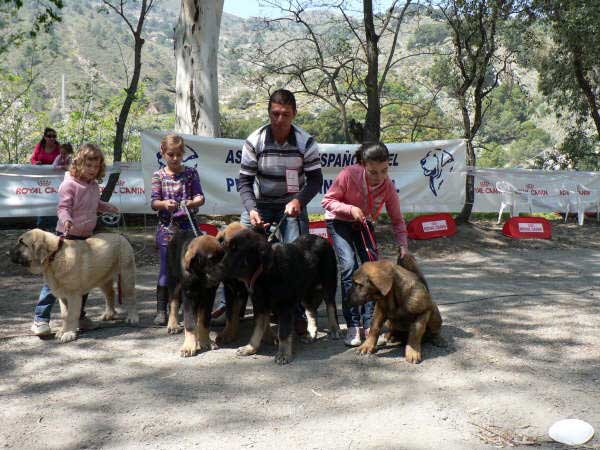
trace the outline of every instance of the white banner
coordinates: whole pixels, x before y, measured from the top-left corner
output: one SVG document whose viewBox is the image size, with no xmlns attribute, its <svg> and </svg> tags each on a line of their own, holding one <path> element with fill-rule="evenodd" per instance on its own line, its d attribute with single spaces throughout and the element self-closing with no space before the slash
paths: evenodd
<svg viewBox="0 0 600 450">
<path fill-rule="evenodd" d="M 466 146 L 464 140 L 450 140 L 387 145 L 391 153 L 389 175 L 399 192 L 402 211 L 407 212 L 459 211 L 464 203 L 465 163 Z M 206 201 L 200 212 L 204 214 L 238 214 L 243 210 L 237 188 L 243 140 L 209 138 L 190 135 L 183 135 L 186 147 L 185 164 L 198 170 Z M 310 203 L 308 209 L 312 213 L 323 213 L 320 200 L 342 168 L 353 163 L 353 155 L 358 145 L 319 144 L 324 181 L 321 191 Z M 142 163 L 147 201 L 150 202 L 152 174 L 164 164 L 160 152 L 160 141 L 165 134 L 161 133 L 142 132 Z"/>
<path fill-rule="evenodd" d="M 58 199 L 58 188 L 64 177 L 64 170 L 54 169 L 50 166 L 16 165 L 0 165 L 0 217 L 20 217 L 55 216 Z M 152 212 L 146 205 L 143 173 L 139 163 L 122 163 L 120 177 L 111 199 L 111 203 L 118 207 L 122 212 L 133 213 Z M 104 182 L 108 181 L 108 176 L 112 168 L 108 167 Z M 101 189 L 105 186 L 103 182 Z"/>
<path fill-rule="evenodd" d="M 553 171 L 518 169 L 488 169 L 476 168 L 471 171 L 475 176 L 475 202 L 473 212 L 493 212 L 498 211 L 501 197 L 496 187 L 497 181 L 508 181 L 519 191 L 528 193 L 532 199 L 533 212 L 563 212 L 565 202 L 571 202 L 572 212 L 579 185 L 583 185 L 586 189 L 579 189 L 584 194 L 591 195 L 591 191 L 600 191 L 600 172 Z M 527 207 L 521 204 L 518 209 L 523 212 L 528 212 Z"/>
</svg>

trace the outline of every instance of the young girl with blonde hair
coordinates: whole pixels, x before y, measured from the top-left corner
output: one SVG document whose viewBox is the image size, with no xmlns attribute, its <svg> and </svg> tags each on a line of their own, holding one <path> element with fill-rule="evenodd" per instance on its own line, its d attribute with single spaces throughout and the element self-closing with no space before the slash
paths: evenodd
<svg viewBox="0 0 600 450">
<path fill-rule="evenodd" d="M 105 161 L 101 150 L 96 144 L 84 143 L 80 147 L 71 164 L 58 190 L 59 200 L 57 208 L 58 222 L 55 233 L 68 239 L 83 240 L 91 236 L 96 225 L 98 212 L 106 212 L 115 213 L 120 210 L 116 207 L 100 200 L 100 194 L 98 182 L 105 176 Z M 49 323 L 51 310 L 57 298 L 51 293 L 47 284 L 43 285 L 35 310 L 34 322 L 32 326 L 33 333 L 37 335 L 45 335 L 50 333 Z M 86 317 L 84 310 L 87 294 L 83 297 L 79 329 L 93 329 L 94 323 Z"/>
<path fill-rule="evenodd" d="M 167 279 L 167 250 L 169 241 L 177 230 L 190 230 L 192 226 L 187 215 L 182 208 L 184 204 L 189 210 L 192 220 L 199 208 L 205 201 L 198 173 L 195 169 L 183 165 L 185 149 L 183 138 L 176 134 L 168 134 L 161 141 L 160 150 L 166 165 L 154 173 L 152 179 L 151 207 L 158 212 L 159 223 L 157 227 L 156 240 L 160 256 L 160 266 L 157 285 L 157 313 L 154 320 L 155 325 L 167 325 L 168 288 Z"/>
</svg>

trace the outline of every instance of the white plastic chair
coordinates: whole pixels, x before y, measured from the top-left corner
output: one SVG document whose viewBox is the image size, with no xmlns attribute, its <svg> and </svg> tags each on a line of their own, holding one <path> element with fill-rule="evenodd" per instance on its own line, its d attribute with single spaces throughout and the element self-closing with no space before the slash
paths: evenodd
<svg viewBox="0 0 600 450">
<path fill-rule="evenodd" d="M 600 222 L 600 190 L 594 189 L 590 189 L 582 184 L 578 184 L 576 194 L 577 192 L 577 212 L 578 222 L 580 226 L 583 225 L 585 214 L 585 209 L 591 209 L 588 207 L 593 206 L 596 212 L 596 216 L 597 222 Z"/>
<path fill-rule="evenodd" d="M 569 189 L 564 185 L 560 188 L 556 189 L 549 189 L 548 194 L 545 198 L 552 201 L 552 204 L 558 204 L 558 212 L 564 214 L 564 222 L 567 222 L 568 217 L 571 211 L 572 210 L 576 210 L 577 206 L 577 192 L 573 190 Z"/>
<path fill-rule="evenodd" d="M 501 200 L 497 224 L 500 223 L 502 214 L 505 208 L 509 208 L 510 217 L 519 216 L 518 203 L 519 201 L 528 205 L 529 213 L 532 214 L 532 200 L 529 192 L 519 190 L 512 184 L 506 181 L 498 181 L 496 184 L 496 188 L 501 195 Z"/>
</svg>

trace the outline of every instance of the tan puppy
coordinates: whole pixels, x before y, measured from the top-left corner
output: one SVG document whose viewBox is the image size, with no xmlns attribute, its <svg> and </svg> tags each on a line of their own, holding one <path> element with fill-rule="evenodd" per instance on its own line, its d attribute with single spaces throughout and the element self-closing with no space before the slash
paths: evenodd
<svg viewBox="0 0 600 450">
<path fill-rule="evenodd" d="M 378 339 L 383 324 L 387 319 L 391 335 L 396 335 L 403 330 L 408 329 L 408 339 L 405 351 L 406 361 L 410 363 L 419 363 L 422 359 L 421 342 L 426 330 L 434 337 L 439 337 L 442 323 L 442 319 L 436 304 L 432 300 L 427 288 L 416 274 L 388 261 L 365 262 L 353 275 L 353 286 L 349 292 L 349 300 L 352 304 L 361 305 L 371 300 L 376 302 L 369 334 L 364 343 L 356 349 L 358 353 L 363 354 L 375 353 Z"/>
<path fill-rule="evenodd" d="M 85 240 L 64 240 L 53 234 L 39 229 L 35 229 L 22 234 L 18 239 L 17 245 L 11 250 L 11 260 L 26 267 L 33 273 L 38 274 L 42 273 L 53 294 L 60 300 L 61 314 L 63 321 L 61 330 L 56 333 L 56 338 L 65 343 L 76 339 L 81 306 L 82 296 L 98 286 L 105 295 L 106 305 L 102 320 L 111 320 L 115 318 L 113 279 L 116 275 L 120 275 L 121 290 L 127 313 L 127 323 L 137 324 L 139 320 L 135 297 L 135 261 L 133 249 L 128 241 L 121 234 L 107 233 L 98 234 Z"/>
</svg>

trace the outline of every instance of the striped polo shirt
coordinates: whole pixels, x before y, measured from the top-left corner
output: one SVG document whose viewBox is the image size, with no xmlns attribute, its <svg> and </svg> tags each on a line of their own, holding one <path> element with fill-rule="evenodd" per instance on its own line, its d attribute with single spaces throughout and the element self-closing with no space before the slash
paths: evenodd
<svg viewBox="0 0 600 450">
<path fill-rule="evenodd" d="M 286 169 L 294 169 L 298 171 L 298 181 L 300 191 L 304 186 L 306 178 L 304 173 L 321 169 L 318 145 L 315 139 L 299 127 L 292 125 L 292 130 L 284 144 L 278 144 L 272 134 L 271 125 L 267 124 L 254 132 L 247 138 L 242 149 L 242 154 L 240 175 L 255 176 L 255 194 L 257 202 L 263 204 L 284 204 L 298 196 L 296 192 L 287 192 Z"/>
</svg>

